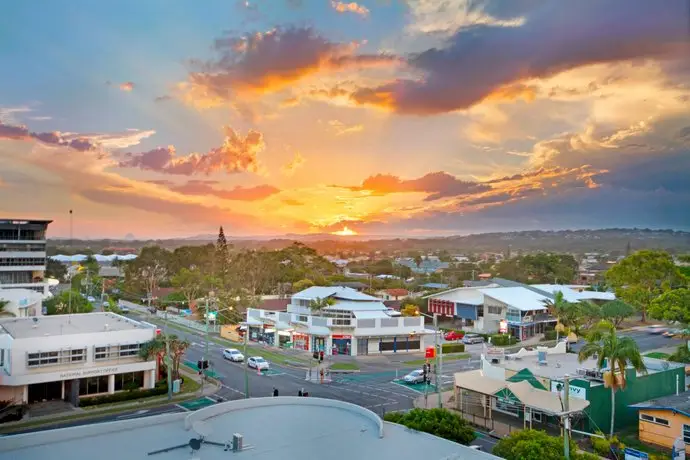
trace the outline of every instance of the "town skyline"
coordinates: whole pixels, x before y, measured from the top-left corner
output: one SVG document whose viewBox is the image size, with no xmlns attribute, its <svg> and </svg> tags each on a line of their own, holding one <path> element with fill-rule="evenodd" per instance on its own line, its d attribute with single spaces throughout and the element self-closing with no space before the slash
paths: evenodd
<svg viewBox="0 0 690 460">
<path fill-rule="evenodd" d="M 311 0 L 239 1 L 210 0 L 202 6 L 126 0 L 117 9 L 98 4 L 60 0 L 37 11 L 22 3 L 8 6 L 0 23 L 8 38 L 0 44 L 0 65 L 5 71 L 0 101 L 0 210 L 5 217 L 52 219 L 51 237 L 70 237 L 69 210 L 74 210 L 73 238 L 182 238 L 215 233 L 221 224 L 229 237 L 329 234 L 339 238 L 396 237 L 419 238 L 528 230 L 631 228 L 690 230 L 690 86 L 688 6 L 686 1 L 611 0 L 598 2 L 456 0 L 324 1 Z"/>
</svg>

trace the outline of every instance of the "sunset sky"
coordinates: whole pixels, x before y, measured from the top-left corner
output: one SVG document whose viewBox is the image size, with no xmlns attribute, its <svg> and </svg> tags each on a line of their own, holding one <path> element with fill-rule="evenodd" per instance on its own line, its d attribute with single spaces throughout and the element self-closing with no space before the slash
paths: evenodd
<svg viewBox="0 0 690 460">
<path fill-rule="evenodd" d="M 51 236 L 68 236 L 68 209 L 74 209 L 74 237 L 174 237 L 214 233 L 221 224 L 229 236 L 332 232 L 413 237 L 533 229 L 636 227 L 690 229 L 690 9 L 686 0 L 364 0 L 356 2 L 320 0 L 121 0 L 117 2 L 56 0 L 37 2 L 7 2 L 0 17 L 0 216 L 54 219 Z"/>
</svg>

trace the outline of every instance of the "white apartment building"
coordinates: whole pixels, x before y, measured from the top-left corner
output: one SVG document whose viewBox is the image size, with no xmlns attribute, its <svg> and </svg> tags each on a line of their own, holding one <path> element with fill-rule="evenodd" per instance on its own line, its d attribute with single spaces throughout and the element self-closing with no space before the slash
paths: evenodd
<svg viewBox="0 0 690 460">
<path fill-rule="evenodd" d="M 0 289 L 7 289 L 20 288 L 33 290 L 48 296 L 48 285 L 44 279 L 46 268 L 46 232 L 48 225 L 53 221 L 47 220 L 0 219 Z"/>
<path fill-rule="evenodd" d="M 292 347 L 308 351 L 323 351 L 327 354 L 366 355 L 383 353 L 412 352 L 422 351 L 427 345 L 425 339 L 433 338 L 433 331 L 425 329 L 423 317 L 402 317 L 399 312 L 388 309 L 379 298 L 367 295 L 350 288 L 337 286 L 327 287 L 315 286 L 294 294 L 285 312 L 280 312 L 249 308 L 246 315 L 251 339 L 263 339 L 276 346 L 284 346 L 289 343 Z M 333 304 L 316 311 L 310 307 L 313 300 L 330 298 Z"/>
<path fill-rule="evenodd" d="M 137 355 L 141 345 L 153 339 L 157 333 L 156 327 L 108 312 L 82 314 L 0 319 L 0 400 L 11 400 L 17 403 L 30 403 L 53 400 L 65 400 L 77 405 L 80 398 L 112 393 L 133 387 L 154 388 L 156 378 L 156 360 L 144 361 Z"/>
</svg>

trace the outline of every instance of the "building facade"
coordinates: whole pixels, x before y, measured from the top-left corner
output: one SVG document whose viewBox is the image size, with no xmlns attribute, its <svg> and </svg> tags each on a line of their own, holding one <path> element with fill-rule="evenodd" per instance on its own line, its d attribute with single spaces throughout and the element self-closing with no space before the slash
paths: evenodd
<svg viewBox="0 0 690 460">
<path fill-rule="evenodd" d="M 48 285 L 45 281 L 46 261 L 46 232 L 48 225 L 53 221 L 45 220 L 34 220 L 0 219 L 0 289 L 7 289 L 20 288 L 32 290 L 48 296 Z"/>
<path fill-rule="evenodd" d="M 377 298 L 361 293 L 349 288 L 336 286 L 337 287 L 312 287 L 293 295 L 285 312 L 280 312 L 257 309 L 247 309 L 247 320 L 250 340 L 262 340 L 274 346 L 292 347 L 308 351 L 323 351 L 327 354 L 343 354 L 352 356 L 385 353 L 410 352 L 418 352 L 424 349 L 426 336 L 433 337 L 433 332 L 425 329 L 423 317 L 403 317 L 397 312 L 389 309 Z M 330 299 L 331 304 L 318 310 L 311 306 L 316 299 Z"/>
<path fill-rule="evenodd" d="M 646 401 L 632 405 L 631 408 L 639 411 L 638 428 L 639 439 L 643 442 L 657 445 L 671 450 L 680 438 L 686 446 L 686 452 L 690 453 L 690 392 L 683 392 L 674 395 Z"/>
<path fill-rule="evenodd" d="M 0 301 L 6 302 L 1 313 L 16 317 L 24 317 L 43 316 L 43 310 L 42 304 L 43 300 L 43 295 L 33 290 L 18 288 L 13 289 L 0 289 Z"/>
<path fill-rule="evenodd" d="M 137 387 L 152 389 L 155 385 L 156 360 L 146 361 L 139 357 L 139 350 L 143 344 L 153 339 L 157 333 L 155 326 L 143 323 L 110 312 L 25 318 L 0 319 L 0 400 L 10 400 L 16 403 L 31 403 L 53 400 L 66 400 L 77 406 L 80 399 Z"/>
</svg>

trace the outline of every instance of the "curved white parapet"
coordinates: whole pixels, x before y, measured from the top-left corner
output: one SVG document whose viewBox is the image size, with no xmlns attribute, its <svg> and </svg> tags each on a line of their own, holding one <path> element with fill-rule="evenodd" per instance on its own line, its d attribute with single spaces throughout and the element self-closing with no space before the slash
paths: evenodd
<svg viewBox="0 0 690 460">
<path fill-rule="evenodd" d="M 264 407 L 280 405 L 287 405 L 316 406 L 341 409 L 356 413 L 373 421 L 378 428 L 380 438 L 384 437 L 384 424 L 382 419 L 372 411 L 363 407 L 353 404 L 341 401 L 329 399 L 310 397 L 299 397 L 288 396 L 284 397 L 270 397 L 254 398 L 231 401 L 220 403 L 200 409 L 187 415 L 185 419 L 185 430 L 193 429 L 195 423 L 209 419 L 229 412 Z"/>
</svg>

